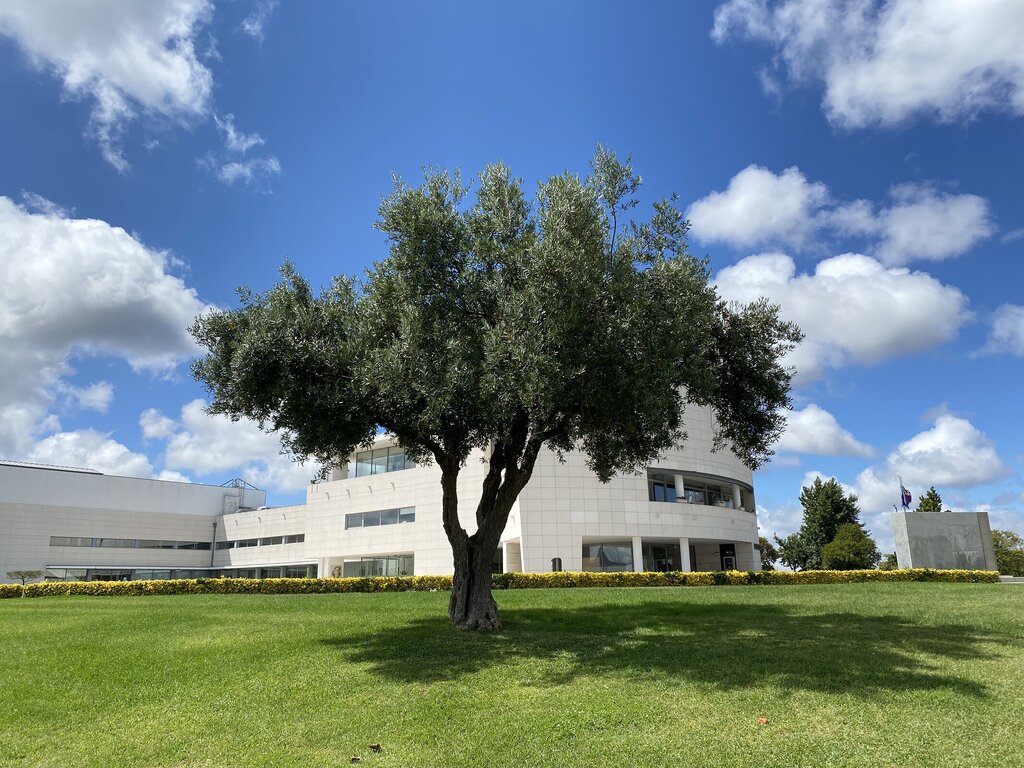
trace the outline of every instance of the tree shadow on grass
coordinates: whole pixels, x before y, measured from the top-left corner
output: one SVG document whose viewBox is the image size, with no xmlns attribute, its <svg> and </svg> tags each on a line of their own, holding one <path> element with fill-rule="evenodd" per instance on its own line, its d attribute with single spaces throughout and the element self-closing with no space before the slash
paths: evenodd
<svg viewBox="0 0 1024 768">
<path fill-rule="evenodd" d="M 959 624 L 918 624 L 896 616 L 844 613 L 798 614 L 778 606 L 725 605 L 713 606 L 666 605 L 663 601 L 627 605 L 612 604 L 573 609 L 543 608 L 505 608 L 502 612 L 504 627 L 499 633 L 469 634 L 453 631 L 444 616 L 414 621 L 383 632 L 323 640 L 354 663 L 368 664 L 374 673 L 395 682 L 422 683 L 450 680 L 498 666 L 532 660 L 550 663 L 529 666 L 530 684 L 563 685 L 579 677 L 621 676 L 639 680 L 672 677 L 727 690 L 769 685 L 786 690 L 812 690 L 872 697 L 884 692 L 944 689 L 977 698 L 986 695 L 983 684 L 949 672 L 946 660 L 981 660 L 999 657 L 992 645 L 1020 645 L 1021 640 Z"/>
</svg>

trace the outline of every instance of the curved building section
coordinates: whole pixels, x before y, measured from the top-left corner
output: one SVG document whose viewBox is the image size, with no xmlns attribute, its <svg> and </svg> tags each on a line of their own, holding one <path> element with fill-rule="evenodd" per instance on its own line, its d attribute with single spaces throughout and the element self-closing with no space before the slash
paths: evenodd
<svg viewBox="0 0 1024 768">
<path fill-rule="evenodd" d="M 685 416 L 688 438 L 682 450 L 667 452 L 642 473 L 615 477 L 605 485 L 588 469 L 583 454 L 568 454 L 562 464 L 550 451 L 540 458 L 531 482 L 520 496 L 520 535 L 505 535 L 505 546 L 521 558 L 523 571 L 547 571 L 559 565 L 565 570 L 761 570 L 752 474 L 728 449 L 713 451 L 714 416 L 710 408 L 690 405 Z"/>
</svg>

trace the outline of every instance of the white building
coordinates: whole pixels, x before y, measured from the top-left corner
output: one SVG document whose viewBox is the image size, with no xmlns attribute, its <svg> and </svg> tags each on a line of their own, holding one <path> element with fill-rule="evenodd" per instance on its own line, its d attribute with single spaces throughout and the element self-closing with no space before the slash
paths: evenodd
<svg viewBox="0 0 1024 768">
<path fill-rule="evenodd" d="M 263 577 L 451 574 L 452 555 L 442 527 L 440 473 L 436 466 L 414 466 L 391 440 L 382 437 L 372 450 L 353 453 L 346 467 L 334 467 L 328 480 L 308 486 L 306 504 L 267 508 L 265 493 L 237 482 L 226 487 L 107 476 L 88 470 L 0 462 L 0 577 L 15 569 L 42 569 L 49 579 L 185 578 L 212 575 Z M 553 570 L 761 570 L 751 472 L 729 451 L 712 452 L 714 414 L 708 409 L 690 405 L 686 415 L 688 438 L 684 451 L 666 453 L 643 474 L 619 476 L 604 485 L 586 468 L 583 454 L 569 454 L 561 464 L 554 453 L 542 452 L 531 480 L 513 508 L 495 565 L 496 570 L 537 572 Z M 472 457 L 459 476 L 460 514 L 470 533 L 485 467 L 480 454 Z"/>
</svg>

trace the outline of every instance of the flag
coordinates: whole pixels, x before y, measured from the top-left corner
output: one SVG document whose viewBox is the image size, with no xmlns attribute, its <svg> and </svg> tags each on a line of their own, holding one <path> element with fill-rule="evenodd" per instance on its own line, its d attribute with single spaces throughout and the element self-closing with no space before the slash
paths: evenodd
<svg viewBox="0 0 1024 768">
<path fill-rule="evenodd" d="M 903 485 L 902 478 L 899 476 L 901 502 L 903 509 L 908 510 L 912 500 L 912 496 L 909 490 Z"/>
</svg>

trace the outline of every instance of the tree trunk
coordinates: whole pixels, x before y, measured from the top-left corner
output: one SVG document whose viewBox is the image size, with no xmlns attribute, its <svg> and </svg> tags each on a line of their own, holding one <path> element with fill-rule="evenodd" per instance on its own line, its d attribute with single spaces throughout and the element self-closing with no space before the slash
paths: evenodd
<svg viewBox="0 0 1024 768">
<path fill-rule="evenodd" d="M 489 460 L 490 468 L 484 480 L 480 499 L 476 511 L 477 531 L 470 537 L 461 524 L 458 512 L 457 482 L 460 464 L 452 461 L 439 461 L 442 469 L 442 507 L 444 528 L 452 548 L 454 569 L 449 614 L 452 625 L 461 630 L 488 630 L 501 628 L 496 602 L 493 598 L 491 571 L 494 555 L 512 508 L 519 493 L 529 480 L 542 441 L 538 440 L 531 444 L 520 468 L 501 445 L 492 445 Z"/>
<path fill-rule="evenodd" d="M 461 556 L 456 556 L 451 597 L 449 607 L 449 617 L 454 627 L 463 630 L 493 630 L 501 627 L 496 603 L 493 598 L 491 590 L 491 566 L 494 550 L 468 539 Z"/>
</svg>

